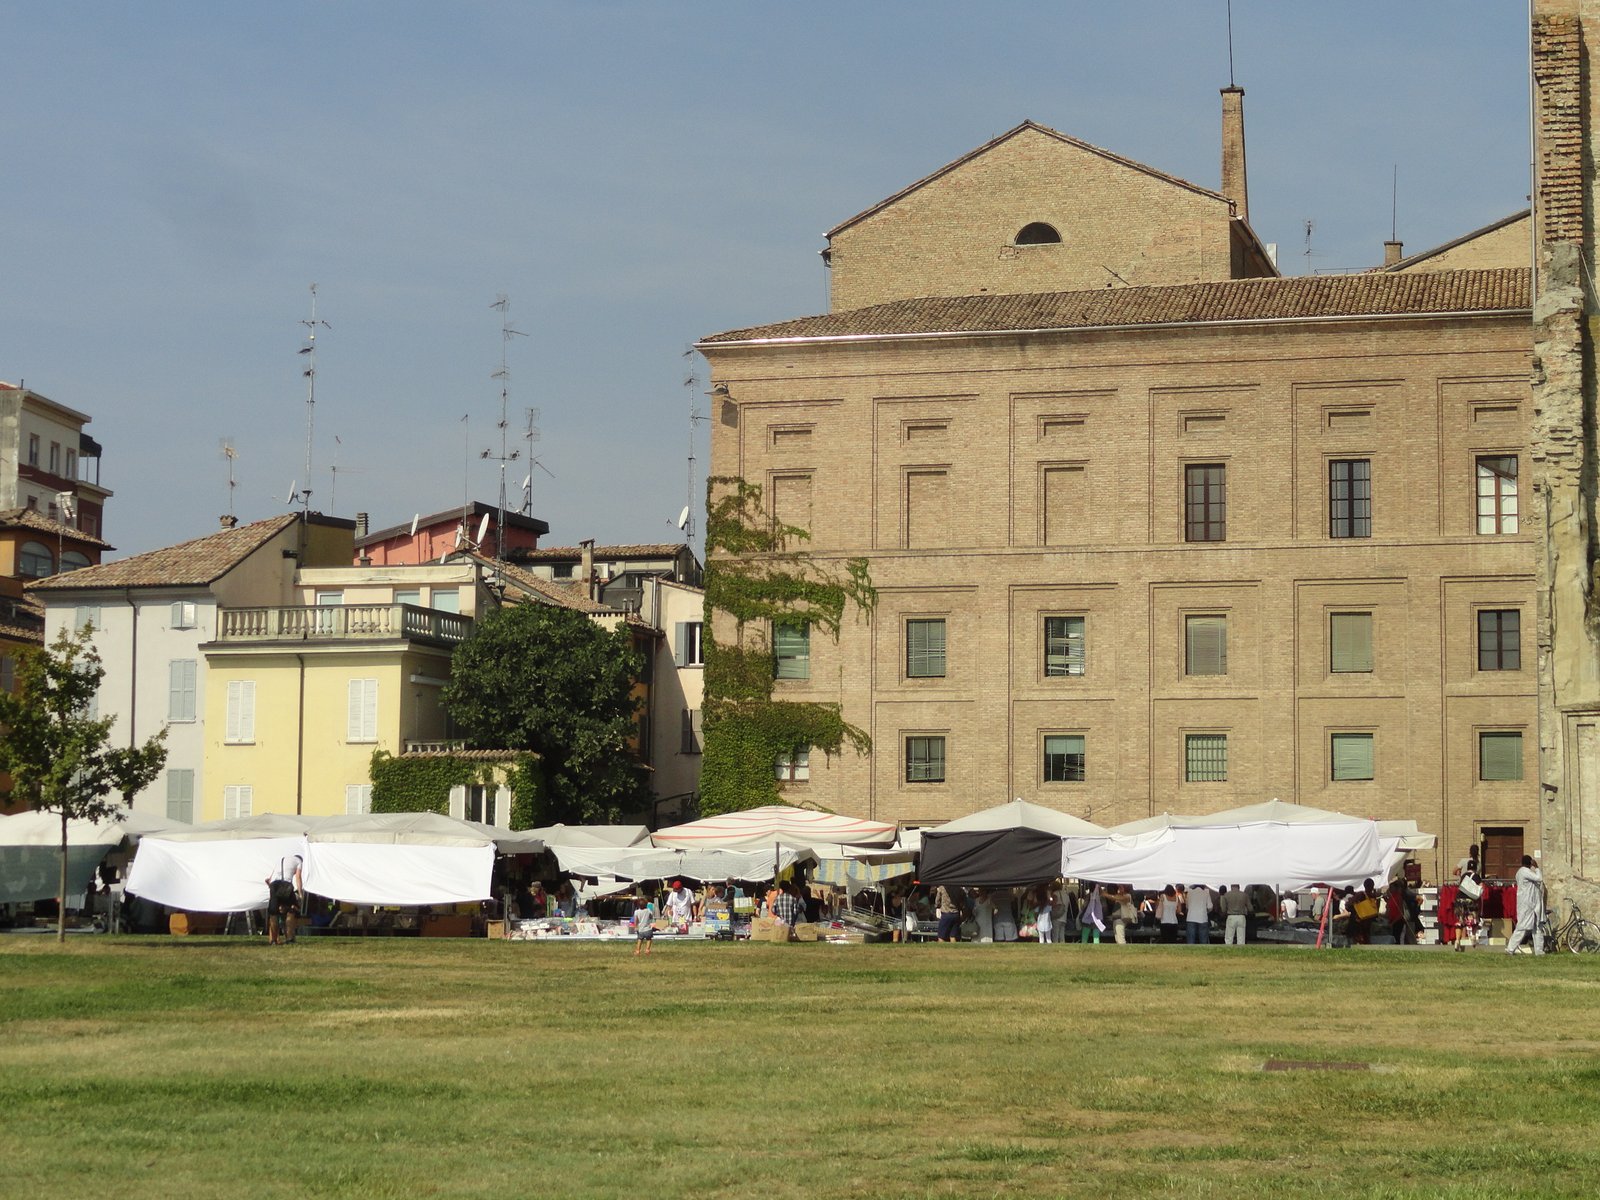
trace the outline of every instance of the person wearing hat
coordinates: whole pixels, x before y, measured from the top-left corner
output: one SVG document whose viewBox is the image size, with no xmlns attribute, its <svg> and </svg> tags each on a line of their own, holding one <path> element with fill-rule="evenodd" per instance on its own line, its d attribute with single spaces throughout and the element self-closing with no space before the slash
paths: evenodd
<svg viewBox="0 0 1600 1200">
<path fill-rule="evenodd" d="M 666 899 L 666 915 L 669 922 L 676 926 L 685 927 L 692 921 L 695 902 L 693 891 L 684 886 L 681 879 L 674 879 L 671 883 Z"/>
</svg>

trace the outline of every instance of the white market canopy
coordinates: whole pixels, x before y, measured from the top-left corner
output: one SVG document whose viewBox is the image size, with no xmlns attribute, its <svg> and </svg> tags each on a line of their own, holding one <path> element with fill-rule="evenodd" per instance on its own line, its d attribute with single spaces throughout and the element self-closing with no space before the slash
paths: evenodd
<svg viewBox="0 0 1600 1200">
<path fill-rule="evenodd" d="M 60 882 L 61 817 L 57 812 L 29 811 L 0 818 L 0 903 L 21 903 L 56 897 Z M 137 812 L 125 811 L 103 821 L 69 820 L 67 824 L 68 896 L 84 893 L 105 857 L 126 838 L 135 839 L 165 830 L 169 823 Z"/>
<path fill-rule="evenodd" d="M 721 848 L 754 850 L 766 846 L 770 860 L 773 845 L 809 847 L 824 851 L 843 846 L 892 844 L 896 835 L 896 825 L 781 805 L 771 805 L 711 817 L 661 830 L 652 839 L 656 846 L 677 849 Z"/>
<path fill-rule="evenodd" d="M 521 836 L 537 838 L 549 845 L 581 847 L 610 847 L 621 848 L 648 844 L 650 840 L 649 829 L 643 825 L 567 825 L 558 823 L 550 826 L 521 831 Z"/>
<path fill-rule="evenodd" d="M 1171 885 L 1267 884 L 1284 891 L 1320 885 L 1355 886 L 1367 878 L 1383 881 L 1401 855 L 1399 836 L 1382 836 L 1377 821 L 1274 801 L 1202 816 L 1163 815 L 1115 827 L 1110 838 L 1066 838 L 1063 843 L 1063 874 L 1083 879 L 1122 883 L 1144 891 Z"/>
<path fill-rule="evenodd" d="M 807 847 L 769 846 L 753 849 L 694 848 L 677 849 L 642 846 L 621 848 L 549 846 L 563 872 L 602 879 L 659 880 L 681 877 L 704 881 L 742 880 L 767 881 L 791 866 L 816 859 L 815 853 Z"/>
<path fill-rule="evenodd" d="M 1105 837 L 1109 831 L 1096 824 L 1060 811 L 1019 799 L 965 816 L 922 832 L 929 833 L 975 832 L 994 832 L 1023 829 L 1052 833 L 1058 836 Z"/>
</svg>

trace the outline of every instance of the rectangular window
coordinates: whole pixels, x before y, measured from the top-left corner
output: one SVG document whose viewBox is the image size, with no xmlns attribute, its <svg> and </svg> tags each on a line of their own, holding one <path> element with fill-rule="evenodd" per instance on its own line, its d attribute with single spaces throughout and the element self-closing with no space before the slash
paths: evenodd
<svg viewBox="0 0 1600 1200">
<path fill-rule="evenodd" d="M 1086 667 L 1085 633 L 1086 619 L 1081 616 L 1045 617 L 1045 677 L 1084 676 Z"/>
<path fill-rule="evenodd" d="M 88 627 L 98 631 L 101 627 L 101 608 L 97 606 L 77 606 L 75 614 L 75 629 L 80 632 Z"/>
<path fill-rule="evenodd" d="M 1478 671 L 1510 670 L 1520 670 L 1520 609 L 1497 610 L 1486 609 L 1478 611 Z"/>
<path fill-rule="evenodd" d="M 1352 459 L 1348 460 L 1334 460 L 1329 463 L 1329 494 L 1330 538 L 1366 538 L 1371 536 L 1371 464 L 1369 459 Z"/>
<path fill-rule="evenodd" d="M 692 709 L 684 708 L 682 712 L 682 739 L 680 753 L 687 755 L 697 755 L 703 752 L 702 715 L 701 709 Z"/>
<path fill-rule="evenodd" d="M 1479 779 L 1483 781 L 1519 781 L 1523 779 L 1523 759 L 1522 736 L 1521 732 L 1485 732 L 1479 734 Z"/>
<path fill-rule="evenodd" d="M 454 614 L 460 614 L 460 597 L 458 589 L 432 589 L 430 604 L 432 610 Z"/>
<path fill-rule="evenodd" d="M 941 736 L 912 736 L 905 739 L 905 779 L 907 783 L 941 783 L 945 781 L 945 738 Z"/>
<path fill-rule="evenodd" d="M 196 604 L 191 601 L 177 601 L 172 603 L 170 614 L 170 628 L 176 630 L 195 628 L 196 623 Z"/>
<path fill-rule="evenodd" d="M 910 619 L 906 621 L 906 674 L 908 678 L 943 678 L 946 674 L 946 621 L 942 618 L 932 619 Z"/>
<path fill-rule="evenodd" d="M 703 622 L 677 622 L 674 626 L 674 661 L 676 666 L 703 666 L 702 634 Z"/>
<path fill-rule="evenodd" d="M 1185 466 L 1185 540 L 1189 542 L 1224 542 L 1226 535 L 1226 464 L 1190 464 Z"/>
<path fill-rule="evenodd" d="M 197 660 L 172 660 L 169 664 L 169 709 L 168 720 L 175 722 L 193 722 L 196 718 Z"/>
<path fill-rule="evenodd" d="M 1331 735 L 1331 761 L 1330 778 L 1334 781 L 1369 781 L 1374 779 L 1374 735 L 1370 733 L 1336 733 Z"/>
<path fill-rule="evenodd" d="M 400 605 L 408 605 L 416 607 L 422 607 L 422 592 L 420 588 L 396 589 L 393 595 L 393 603 Z"/>
<path fill-rule="evenodd" d="M 1367 612 L 1331 614 L 1329 620 L 1330 673 L 1350 673 L 1371 672 L 1374 668 L 1372 629 L 1372 614 Z"/>
<path fill-rule="evenodd" d="M 369 783 L 364 785 L 347 785 L 345 789 L 345 806 L 347 815 L 358 815 L 371 813 L 371 799 L 372 787 Z"/>
<path fill-rule="evenodd" d="M 29 465 L 35 467 L 39 466 L 41 440 L 37 434 L 29 434 L 28 441 L 27 461 Z"/>
<path fill-rule="evenodd" d="M 193 769 L 172 769 L 167 771 L 166 813 L 168 820 L 191 825 L 194 820 L 194 779 L 195 773 Z"/>
<path fill-rule="evenodd" d="M 228 744 L 246 744 L 254 742 L 255 681 L 243 680 L 231 680 L 227 685 L 224 742 Z"/>
<path fill-rule="evenodd" d="M 1515 455 L 1479 456 L 1476 460 L 1476 513 L 1478 534 L 1513 534 L 1518 532 L 1518 459 Z"/>
<path fill-rule="evenodd" d="M 772 632 L 775 679 L 805 680 L 809 678 L 809 623 L 775 623 Z"/>
<path fill-rule="evenodd" d="M 1219 676 L 1227 674 L 1227 617 L 1222 615 L 1192 615 L 1185 618 L 1185 674 L 1189 676 Z"/>
<path fill-rule="evenodd" d="M 775 776 L 778 780 L 788 782 L 809 781 L 809 748 L 805 748 L 786 756 L 780 756 L 775 762 Z"/>
<path fill-rule="evenodd" d="M 347 743 L 372 742 L 377 740 L 377 720 L 378 680 L 374 678 L 349 679 L 347 703 Z"/>
<path fill-rule="evenodd" d="M 69 448 L 66 452 L 66 465 L 65 474 L 68 479 L 77 479 L 77 470 L 78 460 L 77 451 Z"/>
<path fill-rule="evenodd" d="M 1082 782 L 1085 778 L 1085 762 L 1086 738 L 1082 735 L 1051 735 L 1044 738 L 1044 782 Z"/>
<path fill-rule="evenodd" d="M 1185 738 L 1185 781 L 1190 782 L 1221 782 L 1227 780 L 1228 752 L 1227 734 L 1188 734 Z"/>
<path fill-rule="evenodd" d="M 253 787 L 249 785 L 229 785 L 224 787 L 223 807 L 224 811 L 224 819 L 235 819 L 252 815 L 253 805 Z"/>
<path fill-rule="evenodd" d="M 62 448 L 60 442 L 51 442 L 49 453 L 49 472 L 53 475 L 59 475 L 61 466 L 61 452 Z"/>
</svg>

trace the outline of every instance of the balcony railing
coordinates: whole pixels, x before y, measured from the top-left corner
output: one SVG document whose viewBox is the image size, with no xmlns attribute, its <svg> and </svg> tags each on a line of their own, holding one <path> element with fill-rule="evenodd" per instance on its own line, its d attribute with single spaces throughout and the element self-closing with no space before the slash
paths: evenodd
<svg viewBox="0 0 1600 1200">
<path fill-rule="evenodd" d="M 408 604 L 361 605 L 353 604 L 219 609 L 218 641 L 250 641 L 285 642 L 404 639 L 447 645 L 459 644 L 472 631 L 472 618 Z"/>
</svg>

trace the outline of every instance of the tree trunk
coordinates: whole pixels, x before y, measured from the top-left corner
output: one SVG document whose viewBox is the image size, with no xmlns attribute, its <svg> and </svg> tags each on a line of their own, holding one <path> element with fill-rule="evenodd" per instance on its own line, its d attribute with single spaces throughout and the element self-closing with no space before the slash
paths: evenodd
<svg viewBox="0 0 1600 1200">
<path fill-rule="evenodd" d="M 68 881 L 68 815 L 64 807 L 61 816 L 62 827 L 61 842 L 61 856 L 58 895 L 58 926 L 57 937 L 58 943 L 65 943 L 65 905 Z"/>
</svg>

